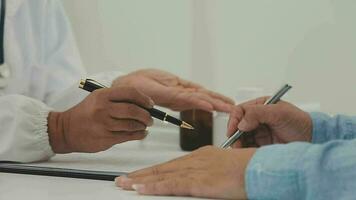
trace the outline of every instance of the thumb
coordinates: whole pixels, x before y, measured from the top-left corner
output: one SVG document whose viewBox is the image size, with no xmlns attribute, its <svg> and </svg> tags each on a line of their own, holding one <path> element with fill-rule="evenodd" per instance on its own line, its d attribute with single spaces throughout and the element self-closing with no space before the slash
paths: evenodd
<svg viewBox="0 0 356 200">
<path fill-rule="evenodd" d="M 250 131 L 257 129 L 259 125 L 264 124 L 268 125 L 272 124 L 274 119 L 275 119 L 275 113 L 276 111 L 274 107 L 276 105 L 256 105 L 252 106 L 245 106 L 243 107 L 244 111 L 244 115 L 238 125 L 239 130 L 247 132 Z"/>
</svg>

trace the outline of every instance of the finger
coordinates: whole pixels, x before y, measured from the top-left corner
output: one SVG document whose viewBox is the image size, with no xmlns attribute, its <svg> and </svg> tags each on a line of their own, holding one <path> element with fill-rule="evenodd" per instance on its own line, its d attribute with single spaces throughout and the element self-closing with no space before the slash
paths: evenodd
<svg viewBox="0 0 356 200">
<path fill-rule="evenodd" d="M 209 102 L 211 106 L 212 106 L 214 110 L 219 111 L 226 112 L 230 112 L 232 106 L 230 104 L 226 104 L 226 103 L 218 99 L 213 98 L 206 94 L 197 92 L 193 92 L 195 93 L 190 93 L 192 99 L 193 98 L 198 98 L 204 101 Z"/>
<path fill-rule="evenodd" d="M 115 102 L 128 102 L 147 108 L 152 108 L 154 104 L 154 102 L 147 96 L 141 92 L 131 87 L 112 87 L 114 88 L 110 88 L 109 100 Z"/>
<path fill-rule="evenodd" d="M 143 176 L 131 178 L 125 177 L 120 177 L 116 179 L 115 180 L 116 185 L 126 190 L 132 190 L 132 185 L 135 184 L 143 184 L 147 183 L 158 182 L 170 179 L 174 176 L 179 176 L 177 177 L 185 176 L 187 175 L 187 171 L 183 172 L 178 172 L 166 173 L 157 175 Z"/>
<path fill-rule="evenodd" d="M 214 108 L 212 104 L 209 102 L 205 100 L 200 98 L 196 98 L 196 96 L 193 96 L 191 92 L 181 92 L 183 93 L 178 93 L 177 96 L 176 101 L 180 103 L 171 109 L 179 111 L 191 109 L 201 109 L 207 111 L 213 111 Z"/>
<path fill-rule="evenodd" d="M 212 103 L 211 101 L 219 102 L 217 108 L 218 111 L 222 111 L 225 112 L 229 111 L 229 106 L 227 105 L 234 105 L 234 101 L 231 99 L 222 95 L 206 89 L 199 85 L 195 83 L 182 79 L 180 79 L 180 83 L 184 88 L 186 90 L 193 89 L 193 92 L 196 93 L 200 93 L 205 95 L 205 98 L 210 98 L 210 103 Z"/>
<path fill-rule="evenodd" d="M 171 172 L 177 170 L 181 167 L 179 163 L 175 162 L 173 163 L 167 162 L 169 163 L 166 163 L 154 166 L 139 170 L 129 174 L 128 177 L 132 178 L 137 177 L 151 176 L 155 176 L 166 173 Z"/>
<path fill-rule="evenodd" d="M 184 196 L 191 196 L 192 195 L 193 187 L 194 189 L 192 180 L 185 178 L 173 177 L 171 179 L 150 183 L 133 185 L 132 187 L 140 194 L 147 195 L 162 195 L 169 196 L 167 195 Z"/>
<path fill-rule="evenodd" d="M 202 92 L 212 97 L 223 101 L 228 104 L 235 105 L 235 101 L 232 99 L 221 94 L 208 90 L 204 88 L 200 89 L 197 91 Z"/>
<path fill-rule="evenodd" d="M 181 169 L 192 167 L 191 166 L 195 164 L 193 162 L 189 162 L 190 159 L 192 159 L 192 154 L 187 154 L 187 155 L 168 161 L 168 162 L 142 169 L 135 171 L 129 174 L 128 175 L 129 178 L 133 178 L 137 177 L 148 176 L 157 175 L 167 173 Z"/>
<path fill-rule="evenodd" d="M 135 132 L 112 132 L 112 136 L 108 138 L 109 142 L 113 145 L 112 146 L 117 144 L 129 141 L 137 140 L 141 140 L 145 138 L 147 136 L 148 132 L 146 131 L 137 131 Z"/>
<path fill-rule="evenodd" d="M 126 131 L 130 132 L 137 131 L 142 131 L 146 130 L 147 126 L 144 124 L 138 121 L 134 120 L 122 119 L 118 119 L 110 117 L 107 121 L 108 121 L 106 124 L 106 128 L 107 130 L 112 132 L 117 131 Z"/>
<path fill-rule="evenodd" d="M 128 103 L 111 103 L 109 106 L 109 113 L 110 117 L 117 119 L 130 119 L 138 121 L 142 123 L 146 126 L 150 126 L 153 124 L 153 120 L 149 112 L 141 107 L 138 106 L 134 104 Z"/>
<path fill-rule="evenodd" d="M 278 114 L 276 116 L 276 112 L 278 112 L 278 109 L 274 107 L 276 106 L 274 105 L 258 105 L 254 106 L 243 106 L 244 114 L 243 118 L 241 120 L 238 125 L 238 128 L 243 131 L 251 131 L 255 129 L 261 124 L 265 124 L 269 125 L 273 124 L 275 119 Z"/>
<path fill-rule="evenodd" d="M 185 88 L 189 88 L 200 89 L 204 88 L 202 86 L 196 83 L 183 79 L 179 78 L 179 84 L 180 84 Z"/>
<path fill-rule="evenodd" d="M 244 114 L 244 111 L 241 106 L 236 106 L 238 107 L 233 107 L 233 108 L 230 114 L 229 119 L 227 126 L 227 136 L 229 137 L 235 133 L 238 129 L 238 125 L 242 118 Z"/>
<path fill-rule="evenodd" d="M 237 106 L 241 106 L 256 105 L 262 105 L 270 98 L 269 96 L 265 96 L 263 97 L 258 98 L 251 100 L 247 101 L 240 104 Z"/>
</svg>

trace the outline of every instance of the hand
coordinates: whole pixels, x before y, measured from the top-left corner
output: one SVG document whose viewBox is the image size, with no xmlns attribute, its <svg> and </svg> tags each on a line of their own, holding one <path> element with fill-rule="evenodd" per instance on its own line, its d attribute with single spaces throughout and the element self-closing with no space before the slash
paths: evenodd
<svg viewBox="0 0 356 200">
<path fill-rule="evenodd" d="M 267 96 L 241 104 L 234 108 L 230 115 L 230 118 L 228 124 L 228 131 L 227 135 L 230 136 L 238 130 L 238 129 L 245 132 L 249 132 L 242 135 L 240 139 L 234 145 L 234 147 L 257 147 L 270 144 L 279 143 L 287 143 L 295 141 L 305 141 L 310 142 L 312 135 L 312 122 L 309 114 L 303 111 L 291 104 L 283 101 L 278 102 L 277 104 L 263 105 L 268 98 Z"/>
<path fill-rule="evenodd" d="M 199 149 L 185 156 L 168 162 L 131 173 L 126 177 L 120 177 L 115 180 L 117 186 L 127 190 L 135 189 L 139 194 L 150 195 L 164 195 L 187 196 L 191 196 L 211 198 L 238 199 L 246 199 L 247 197 L 245 190 L 245 170 L 256 149 L 230 149 L 226 150 L 208 146 Z"/>
<path fill-rule="evenodd" d="M 151 108 L 154 103 L 150 98 L 133 88 L 127 87 L 117 87 L 115 88 L 108 88 L 96 90 L 93 92 L 80 103 L 72 108 L 62 113 L 56 112 L 50 112 L 48 120 L 49 139 L 52 148 L 55 153 L 86 152 L 96 152 L 105 150 L 116 144 L 131 140 L 137 140 L 142 139 L 147 135 L 146 127 L 152 125 L 153 121 L 149 113 L 142 107 Z"/>
<path fill-rule="evenodd" d="M 234 103 L 231 99 L 217 93 L 208 90 L 199 85 L 182 79 L 172 74 L 163 71 L 152 69 L 148 69 L 144 70 L 140 70 L 119 78 L 113 82 L 113 86 L 131 86 L 136 88 L 152 98 L 157 105 L 167 107 L 173 110 L 180 111 L 191 109 L 200 109 L 208 111 L 215 110 L 225 112 L 230 112 L 231 108 Z"/>
</svg>

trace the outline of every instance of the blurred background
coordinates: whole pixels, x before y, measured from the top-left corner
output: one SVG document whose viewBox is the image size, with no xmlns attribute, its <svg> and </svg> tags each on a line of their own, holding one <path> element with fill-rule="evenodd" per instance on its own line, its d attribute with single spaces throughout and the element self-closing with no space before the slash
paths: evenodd
<svg viewBox="0 0 356 200">
<path fill-rule="evenodd" d="M 310 110 L 319 110 L 330 113 L 356 114 L 356 22 L 356 1 L 352 0 L 175 0 L 164 0 L 62 0 L 72 25 L 84 64 L 90 73 L 111 70 L 118 70 L 129 72 L 143 68 L 156 68 L 165 70 L 194 81 L 238 100 L 246 93 L 263 94 L 270 95 L 284 83 L 291 83 L 294 87 L 288 95 L 287 99 Z"/>
</svg>

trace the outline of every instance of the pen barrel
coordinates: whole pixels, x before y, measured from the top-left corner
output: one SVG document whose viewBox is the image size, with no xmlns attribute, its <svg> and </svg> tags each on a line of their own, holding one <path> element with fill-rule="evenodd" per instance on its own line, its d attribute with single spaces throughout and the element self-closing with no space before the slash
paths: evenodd
<svg viewBox="0 0 356 200">
<path fill-rule="evenodd" d="M 166 113 L 157 109 L 153 108 L 149 108 L 151 109 L 146 109 L 151 115 L 151 116 L 161 120 L 165 120 L 164 119 L 166 115 Z"/>
<path fill-rule="evenodd" d="M 171 116 L 164 112 L 154 108 L 150 108 L 152 109 L 147 109 L 148 111 L 151 115 L 153 117 L 161 120 L 167 122 L 174 124 L 178 126 L 181 126 L 182 122 L 182 121 Z"/>
<path fill-rule="evenodd" d="M 100 86 L 88 81 L 86 81 L 82 86 L 81 84 L 82 89 L 83 89 L 89 92 L 93 92 L 95 90 L 103 88 L 104 87 Z"/>
</svg>

